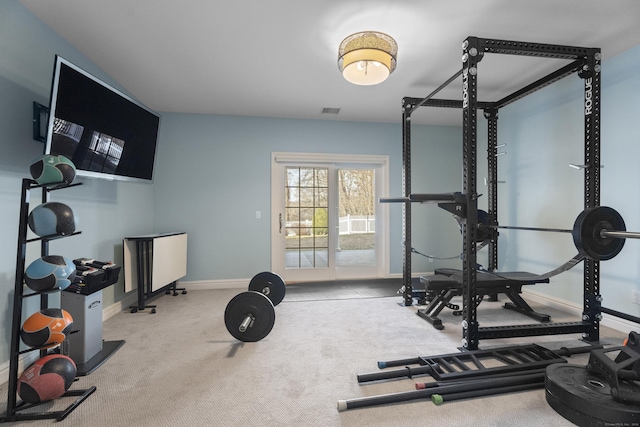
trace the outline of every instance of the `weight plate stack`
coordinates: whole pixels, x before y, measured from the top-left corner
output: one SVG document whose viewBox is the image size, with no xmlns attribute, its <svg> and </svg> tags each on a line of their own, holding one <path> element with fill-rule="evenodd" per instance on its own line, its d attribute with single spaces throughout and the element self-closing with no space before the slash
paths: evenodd
<svg viewBox="0 0 640 427">
<path fill-rule="evenodd" d="M 545 379 L 546 397 L 547 402 L 552 408 L 566 419 L 577 425 L 584 427 L 627 426 L 640 425 L 640 406 L 625 404 L 615 401 L 611 395 L 611 388 L 605 379 L 588 372 L 585 366 L 563 364 L 553 364 L 547 367 Z M 640 386 L 634 383 L 636 389 L 640 394 Z"/>
</svg>

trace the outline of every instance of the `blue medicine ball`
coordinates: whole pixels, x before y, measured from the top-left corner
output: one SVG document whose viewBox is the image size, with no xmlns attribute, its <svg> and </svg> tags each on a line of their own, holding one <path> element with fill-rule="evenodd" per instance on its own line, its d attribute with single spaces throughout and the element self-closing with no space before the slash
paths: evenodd
<svg viewBox="0 0 640 427">
<path fill-rule="evenodd" d="M 48 202 L 38 206 L 29 214 L 28 221 L 28 225 L 33 232 L 40 237 L 57 235 L 62 236 L 73 234 L 76 228 L 76 219 L 70 207 L 65 204 L 57 202 Z"/>
<path fill-rule="evenodd" d="M 58 255 L 48 255 L 35 260 L 27 268 L 25 274 L 25 283 L 31 289 L 37 292 L 42 292 L 58 288 L 62 290 L 66 289 L 71 283 L 75 277 L 76 271 L 76 267 L 72 260 Z"/>
<path fill-rule="evenodd" d="M 61 155 L 56 156 L 52 155 L 44 155 L 30 166 L 30 172 L 32 177 L 38 184 L 43 185 L 57 183 L 72 183 L 76 175 L 76 168 L 72 161 Z"/>
</svg>

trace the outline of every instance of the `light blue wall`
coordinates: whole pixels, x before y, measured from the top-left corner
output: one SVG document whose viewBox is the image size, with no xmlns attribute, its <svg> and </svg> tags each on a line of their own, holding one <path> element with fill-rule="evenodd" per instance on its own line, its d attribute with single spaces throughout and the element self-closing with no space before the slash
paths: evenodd
<svg viewBox="0 0 640 427">
<path fill-rule="evenodd" d="M 122 238 L 128 235 L 178 230 L 189 232 L 188 280 L 217 280 L 245 278 L 270 267 L 270 155 L 275 151 L 370 154 L 390 156 L 390 195 L 400 195 L 401 157 L 401 125 L 172 114 L 163 114 L 155 184 L 138 184 L 85 179 L 83 186 L 54 194 L 54 199 L 70 204 L 80 219 L 81 235 L 53 242 L 51 250 L 71 258 L 88 256 L 122 263 Z M 502 110 L 499 121 L 499 143 L 507 143 L 507 155 L 500 158 L 500 203 L 501 223 L 569 228 L 582 208 L 582 175 L 566 165 L 582 162 L 582 80 L 569 77 Z M 0 294 L 8 297 L 0 299 L 0 366 L 8 360 L 21 178 L 28 177 L 28 165 L 42 151 L 42 144 L 31 140 L 31 102 L 48 103 L 54 55 L 59 54 L 116 86 L 120 86 L 14 0 L 0 3 L 0 186 L 0 233 L 4 242 L 0 247 Z M 624 216 L 629 230 L 640 230 L 638 189 L 640 169 L 637 165 L 640 131 L 636 125 L 640 110 L 634 72 L 640 64 L 640 46 L 603 63 L 602 126 L 602 203 L 615 207 Z M 412 191 L 432 193 L 461 190 L 461 134 L 459 128 L 414 126 L 412 133 Z M 502 269 L 542 272 L 552 269 L 573 256 L 576 251 L 568 235 L 512 233 L 501 232 L 500 255 Z M 602 292 L 607 306 L 640 316 L 639 306 L 630 303 L 631 292 L 638 289 L 640 241 L 629 240 L 620 256 L 602 264 Z M 413 246 L 421 252 L 441 257 L 456 256 L 462 247 L 457 226 L 449 214 L 433 206 L 414 206 Z M 552 296 L 580 304 L 582 292 L 581 268 L 554 278 L 551 284 L 535 288 Z M 402 272 L 400 206 L 391 206 L 391 273 Z M 428 262 L 414 254 L 413 271 L 429 271 L 438 266 L 459 265 L 457 261 Z M 105 307 L 124 298 L 123 280 L 103 293 Z M 484 192 L 480 167 L 478 193 Z M 254 219 L 257 209 L 264 213 L 261 220 Z M 478 157 L 481 165 L 485 157 L 479 148 Z"/>
<path fill-rule="evenodd" d="M 583 172 L 568 167 L 568 164 L 584 164 L 583 122 L 583 80 L 576 76 L 571 76 L 501 110 L 499 122 L 499 143 L 507 143 L 507 155 L 499 158 L 500 179 L 506 180 L 506 184 L 500 184 L 500 221 L 502 225 L 519 225 L 571 229 L 576 218 L 583 208 Z M 640 130 L 637 125 L 640 114 L 637 74 L 640 64 L 640 47 L 636 47 L 604 62 L 602 69 L 601 160 L 604 167 L 601 171 L 601 204 L 611 206 L 621 213 L 629 230 L 640 230 L 640 200 L 638 196 L 640 145 Z M 523 270 L 542 273 L 560 265 L 577 253 L 570 235 L 502 230 L 500 248 L 501 268 L 509 270 Z M 640 289 L 640 240 L 627 240 L 623 252 L 612 260 L 601 263 L 601 290 L 605 307 L 640 316 L 640 306 L 631 303 L 632 291 Z M 554 278 L 551 284 L 536 286 L 535 290 L 544 292 L 553 297 L 582 305 L 582 266 Z"/>
<path fill-rule="evenodd" d="M 2 241 L 0 248 L 0 343 L 0 370 L 8 359 L 11 330 L 13 294 L 14 289 L 20 201 L 22 178 L 29 178 L 29 165 L 43 152 L 43 144 L 32 140 L 32 101 L 48 105 L 55 53 L 61 55 L 115 86 L 119 85 L 24 8 L 16 1 L 0 1 L 0 101 L 0 221 L 0 234 Z M 89 257 L 101 260 L 112 260 L 122 265 L 122 238 L 127 235 L 153 232 L 152 185 L 92 180 L 85 180 L 82 186 L 52 193 L 50 199 L 69 204 L 78 218 L 82 234 L 51 242 L 50 251 L 70 258 Z M 124 297 L 122 277 L 117 284 L 103 291 L 103 305 L 108 306 Z M 39 243 L 30 243 L 28 247 L 27 265 L 38 256 Z M 25 314 L 36 311 L 37 301 L 32 298 L 25 301 Z M 34 190 L 31 197 L 31 207 L 38 205 L 41 194 Z M 59 295 L 53 295 L 50 300 L 55 304 Z"/>
<path fill-rule="evenodd" d="M 164 114 L 154 186 L 154 229 L 159 232 L 186 231 L 189 236 L 187 281 L 216 280 L 249 278 L 257 273 L 271 268 L 270 238 L 271 214 L 271 152 L 299 152 L 386 155 L 390 158 L 390 194 L 401 196 L 401 128 L 399 124 L 352 123 L 346 122 L 174 114 Z M 417 161 L 413 181 L 417 190 L 424 192 L 460 191 L 461 132 L 459 127 L 415 127 L 413 155 L 416 159 L 425 158 L 425 162 Z M 460 242 L 446 237 L 446 230 L 457 230 L 455 221 L 436 208 L 426 209 L 414 218 L 416 240 L 435 240 L 434 251 L 458 254 Z M 401 208 L 397 205 L 390 208 L 391 273 L 402 273 L 401 241 Z M 440 263 L 427 263 L 417 258 L 413 271 L 430 271 Z M 255 219 L 255 211 L 261 211 L 262 219 Z"/>
<path fill-rule="evenodd" d="M 78 178 L 82 186 L 52 193 L 52 200 L 69 204 L 78 218 L 82 234 L 52 242 L 50 251 L 70 258 L 89 257 L 122 263 L 122 239 L 126 236 L 176 230 L 189 232 L 189 259 L 187 280 L 220 280 L 252 277 L 256 272 L 270 269 L 270 158 L 273 151 L 370 154 L 388 155 L 390 159 L 390 194 L 401 194 L 401 124 L 381 124 L 169 114 L 163 114 L 154 184 L 127 183 Z M 43 144 L 32 140 L 32 101 L 48 105 L 54 56 L 59 54 L 121 90 L 120 85 L 15 1 L 0 1 L 0 147 L 0 235 L 4 237 L 0 250 L 0 295 L 7 296 L 0 299 L 0 370 L 6 365 L 9 356 L 21 180 L 29 177 L 28 167 L 42 152 Z M 460 190 L 460 128 L 451 127 L 415 127 L 414 158 L 429 157 L 430 167 L 439 169 L 438 178 L 433 180 L 428 167 L 414 173 L 414 182 L 425 181 L 423 192 Z M 432 224 L 438 239 L 437 249 L 447 254 L 459 252 L 459 238 L 448 239 L 443 231 L 450 227 L 457 233 L 450 218 L 434 208 L 414 216 L 414 224 Z M 400 207 L 395 205 L 391 210 L 391 273 L 400 273 L 402 268 Z M 103 291 L 103 306 L 107 307 L 125 298 L 122 274 L 119 282 Z M 441 264 L 416 260 L 413 271 L 429 271 Z M 28 246 L 27 264 L 39 256 L 37 242 Z M 26 315 L 36 310 L 37 301 L 26 301 Z M 32 208 L 38 204 L 40 193 L 35 191 L 31 199 Z M 257 209 L 264 213 L 261 220 L 254 219 Z M 50 303 L 56 304 L 58 296 L 53 295 Z M 452 188 L 441 183 L 452 182 Z"/>
</svg>

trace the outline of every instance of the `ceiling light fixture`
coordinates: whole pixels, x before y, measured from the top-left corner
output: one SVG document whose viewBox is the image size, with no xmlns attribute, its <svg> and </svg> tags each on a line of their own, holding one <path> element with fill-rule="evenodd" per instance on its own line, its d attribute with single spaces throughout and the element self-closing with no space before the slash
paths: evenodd
<svg viewBox="0 0 640 427">
<path fill-rule="evenodd" d="M 396 69 L 397 45 L 395 40 L 387 34 L 371 31 L 357 32 L 349 36 L 340 43 L 339 50 L 338 67 L 347 81 L 359 85 L 374 85 L 383 82 Z"/>
</svg>

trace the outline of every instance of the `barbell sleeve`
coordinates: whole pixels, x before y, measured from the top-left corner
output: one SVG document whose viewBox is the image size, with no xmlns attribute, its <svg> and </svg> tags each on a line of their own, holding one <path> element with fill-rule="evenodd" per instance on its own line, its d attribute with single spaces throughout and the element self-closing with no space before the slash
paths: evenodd
<svg viewBox="0 0 640 427">
<path fill-rule="evenodd" d="M 357 379 L 358 383 L 370 382 L 375 381 L 402 378 L 413 378 L 414 376 L 427 375 L 433 372 L 432 366 L 427 365 L 425 366 L 421 366 L 413 367 L 407 366 L 403 369 L 390 370 L 357 375 Z"/>
<path fill-rule="evenodd" d="M 253 320 L 254 319 L 252 315 L 250 314 L 248 315 L 247 315 L 243 321 L 239 326 L 239 331 L 241 332 L 245 332 Z"/>
<path fill-rule="evenodd" d="M 609 230 L 604 229 L 600 231 L 600 236 L 603 238 L 607 237 L 616 238 L 622 238 L 624 239 L 629 238 L 640 239 L 640 233 L 638 232 L 619 231 Z"/>
<path fill-rule="evenodd" d="M 410 203 L 414 202 L 421 203 L 426 203 L 430 202 L 434 203 L 445 202 L 456 202 L 460 203 L 465 201 L 463 193 L 456 192 L 454 193 L 440 193 L 410 194 L 409 196 L 392 198 L 385 197 L 379 198 L 379 203 Z"/>
<path fill-rule="evenodd" d="M 411 202 L 411 201 L 409 197 L 401 197 L 397 198 L 379 198 L 379 202 L 382 203 L 406 203 Z"/>
</svg>

